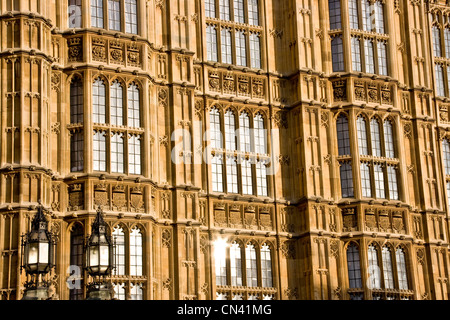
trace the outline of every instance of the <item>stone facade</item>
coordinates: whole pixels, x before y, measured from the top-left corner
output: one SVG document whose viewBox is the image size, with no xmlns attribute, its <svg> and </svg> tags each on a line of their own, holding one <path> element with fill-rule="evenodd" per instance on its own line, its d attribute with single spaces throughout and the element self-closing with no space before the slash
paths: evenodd
<svg viewBox="0 0 450 320">
<path fill-rule="evenodd" d="M 358 293 L 364 298 L 449 299 L 449 210 L 442 144 L 449 134 L 448 99 L 437 95 L 434 64 L 446 65 L 448 59 L 433 56 L 432 21 L 447 21 L 449 7 L 443 1 L 421 0 L 384 0 L 387 37 L 375 35 L 387 43 L 388 76 L 352 71 L 348 0 L 341 0 L 342 27 L 331 31 L 327 0 L 259 0 L 260 25 L 226 24 L 221 19 L 206 17 L 204 0 L 138 0 L 136 33 L 126 32 L 123 11 L 120 29 L 92 27 L 90 1 L 1 0 L 0 5 L 1 120 L 0 125 L 0 296 L 3 301 L 22 298 L 25 278 L 20 269 L 21 237 L 28 229 L 39 199 L 48 210 L 51 229 L 57 237 L 57 267 L 48 277 L 52 299 L 71 299 L 74 230 L 82 230 L 81 240 L 87 236 L 99 205 L 111 230 L 120 225 L 127 239 L 137 227 L 143 238 L 143 271 L 136 276 L 129 272 L 111 277 L 114 284 L 123 284 L 124 294 L 129 299 L 136 284 L 142 288 L 142 299 L 215 299 L 219 296 L 249 298 L 346 300 Z M 263 116 L 269 134 L 267 158 L 277 170 L 267 178 L 268 196 L 246 195 L 242 193 L 213 192 L 211 165 L 202 160 L 208 142 L 201 138 L 210 126 L 209 112 L 215 107 L 222 117 L 227 110 Z M 261 41 L 261 69 L 208 61 L 206 27 L 211 24 L 219 28 L 242 29 L 246 34 L 257 33 Z M 140 126 L 95 123 L 93 83 L 99 78 L 108 88 L 116 81 L 125 89 L 132 84 L 139 88 Z M 213 243 L 221 237 L 244 248 L 250 242 L 257 250 L 257 285 L 231 285 L 229 265 L 227 283 L 218 285 Z M 345 162 L 396 167 L 398 180 L 398 200 L 363 196 L 360 167 L 353 164 L 354 196 L 342 197 L 340 168 Z M 141 174 L 131 174 L 127 165 L 123 173 L 113 173 L 108 152 L 106 170 L 95 171 L 93 136 L 97 131 L 106 135 L 108 144 L 115 133 L 125 137 L 139 137 L 141 149 Z M 368 119 L 390 120 L 393 125 L 396 158 L 359 156 L 356 119 L 361 114 Z M 408 286 L 398 287 L 398 260 L 394 267 L 394 287 L 383 284 L 378 290 L 370 286 L 369 245 L 405 251 Z M 337 118 L 344 113 L 349 121 L 351 155 L 338 154 Z M 361 288 L 349 285 L 348 246 L 357 245 L 360 258 Z M 71 86 L 77 78 L 81 82 L 82 118 L 75 122 L 71 120 Z M 71 170 L 71 138 L 78 133 L 83 141 L 82 170 Z M 336 36 L 343 39 L 344 72 L 333 72 L 331 43 Z M 272 285 L 264 285 L 260 263 L 262 246 L 270 248 Z M 192 144 L 180 146 L 180 138 L 175 132 L 192 136 Z M 85 285 L 89 280 L 87 273 L 75 271 Z M 80 286 L 78 299 L 85 296 L 85 286 Z M 69 5 L 81 8 L 79 14 L 71 12 Z M 368 31 L 359 37 L 376 37 Z M 104 8 L 105 21 L 110 13 Z"/>
</svg>

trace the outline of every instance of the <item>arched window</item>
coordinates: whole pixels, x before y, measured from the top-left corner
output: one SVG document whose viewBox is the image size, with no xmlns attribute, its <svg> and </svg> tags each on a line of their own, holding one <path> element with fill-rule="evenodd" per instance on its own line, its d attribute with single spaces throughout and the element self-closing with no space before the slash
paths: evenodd
<svg viewBox="0 0 450 320">
<path fill-rule="evenodd" d="M 130 237 L 130 275 L 137 276 L 143 276 L 143 238 L 140 228 L 135 227 L 131 230 Z"/>
<path fill-rule="evenodd" d="M 219 240 L 221 241 L 216 241 L 214 244 L 214 256 L 216 279 L 216 285 L 223 286 L 227 285 L 227 268 L 226 253 L 227 245 L 225 240 Z"/>
<path fill-rule="evenodd" d="M 221 124 L 220 115 L 218 109 L 214 107 L 214 108 L 211 109 L 210 114 L 210 123 L 211 143 L 211 147 L 217 149 L 223 148 L 222 147 L 221 126 Z"/>
<path fill-rule="evenodd" d="M 239 133 L 240 147 L 240 151 L 245 152 L 251 152 L 251 146 L 250 125 L 250 119 L 247 113 L 243 111 L 240 115 L 239 120 Z"/>
<path fill-rule="evenodd" d="M 106 88 L 103 80 L 99 78 L 94 81 L 93 90 L 93 123 L 106 124 Z"/>
<path fill-rule="evenodd" d="M 138 128 L 141 126 L 140 121 L 140 95 L 138 86 L 134 83 L 132 83 L 128 88 L 128 126 L 131 127 Z"/>
<path fill-rule="evenodd" d="M 131 300 L 143 300 L 143 288 L 142 284 L 132 284 L 130 291 L 130 294 Z"/>
<path fill-rule="evenodd" d="M 407 272 L 406 265 L 406 259 L 404 250 L 400 247 L 396 249 L 397 274 L 398 275 L 399 289 L 402 290 L 407 290 L 409 289 Z"/>
<path fill-rule="evenodd" d="M 348 270 L 349 288 L 362 288 L 361 270 L 360 266 L 360 262 L 359 247 L 355 243 L 351 243 L 347 248 L 347 264 Z"/>
<path fill-rule="evenodd" d="M 247 286 L 250 287 L 257 287 L 258 285 L 258 270 L 256 252 L 255 248 L 253 244 L 250 243 L 246 246 L 245 250 L 246 262 L 246 274 Z"/>
<path fill-rule="evenodd" d="M 434 56 L 438 57 L 442 57 L 441 44 L 441 35 L 439 26 L 435 25 L 432 28 L 433 47 Z"/>
<path fill-rule="evenodd" d="M 122 86 L 119 81 L 115 80 L 112 84 L 110 88 L 110 121 L 112 125 L 116 125 L 119 126 L 123 125 L 123 90 Z"/>
<path fill-rule="evenodd" d="M 272 265 L 271 252 L 269 247 L 267 244 L 263 244 L 261 248 L 261 269 L 262 287 L 273 287 L 272 270 Z"/>
<path fill-rule="evenodd" d="M 357 131 L 358 141 L 359 153 L 362 155 L 367 155 L 369 154 L 368 150 L 367 137 L 367 132 L 366 121 L 364 117 L 360 115 L 357 119 Z"/>
<path fill-rule="evenodd" d="M 241 286 L 243 285 L 242 278 L 242 267 L 241 248 L 240 246 L 237 242 L 233 242 L 230 249 L 230 258 L 231 280 L 231 285 L 234 286 Z"/>
<path fill-rule="evenodd" d="M 254 134 L 255 148 L 255 152 L 261 154 L 265 154 L 267 153 L 266 142 L 266 138 L 264 126 L 264 120 L 261 114 L 258 113 L 254 118 Z"/>
<path fill-rule="evenodd" d="M 375 246 L 373 245 L 369 245 L 368 250 L 368 264 L 369 268 L 368 272 L 369 276 L 368 282 L 370 290 L 371 289 L 381 289 L 381 278 L 380 269 L 378 261 L 378 252 Z"/>
<path fill-rule="evenodd" d="M 383 246 L 382 251 L 383 274 L 384 278 L 384 283 L 385 289 L 394 289 L 394 281 L 393 270 L 391 252 L 390 248 L 386 246 Z"/>
<path fill-rule="evenodd" d="M 79 123 L 83 124 L 84 105 L 83 84 L 81 78 L 75 78 L 70 85 L 70 122 L 74 124 Z"/>
<path fill-rule="evenodd" d="M 125 275 L 126 273 L 126 264 L 125 235 L 124 231 L 122 227 L 118 225 L 114 229 L 112 235 L 115 242 L 115 265 L 114 274 L 117 275 Z"/>
<path fill-rule="evenodd" d="M 392 124 L 390 120 L 385 120 L 384 123 L 384 131 L 385 151 L 385 156 L 388 158 L 395 158 L 394 137 Z"/>
<path fill-rule="evenodd" d="M 215 25 L 207 25 L 206 30 L 207 51 L 207 60 L 210 61 L 216 62 L 218 61 L 217 40 L 217 30 Z"/>
<path fill-rule="evenodd" d="M 379 122 L 376 118 L 372 118 L 370 122 L 371 137 L 371 141 L 372 155 L 377 157 L 381 157 L 382 155 L 381 142 L 380 131 L 380 127 Z"/>
<path fill-rule="evenodd" d="M 225 144 L 226 150 L 233 151 L 237 149 L 236 145 L 236 141 L 237 137 L 236 136 L 235 115 L 233 111 L 229 110 L 228 109 L 224 116 L 225 132 L 225 136 L 226 142 Z"/>
<path fill-rule="evenodd" d="M 70 235 L 70 263 L 72 270 L 71 269 L 72 274 L 71 277 L 76 278 L 71 284 L 70 289 L 69 300 L 83 300 L 83 280 L 82 276 L 83 264 L 84 238 L 84 228 L 79 224 L 75 224 L 72 229 Z"/>
<path fill-rule="evenodd" d="M 351 154 L 350 147 L 349 130 L 347 117 L 345 115 L 341 114 L 337 119 L 336 127 L 337 127 L 338 152 L 339 156 L 345 155 L 349 155 Z"/>
</svg>

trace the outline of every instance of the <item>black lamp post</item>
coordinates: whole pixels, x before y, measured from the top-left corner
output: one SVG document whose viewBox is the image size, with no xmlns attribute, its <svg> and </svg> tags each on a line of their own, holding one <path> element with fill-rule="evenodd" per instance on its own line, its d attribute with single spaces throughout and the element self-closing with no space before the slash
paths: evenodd
<svg viewBox="0 0 450 320">
<path fill-rule="evenodd" d="M 51 232 L 48 231 L 48 222 L 44 214 L 43 206 L 40 204 L 36 214 L 31 223 L 31 230 L 26 234 L 22 236 L 22 257 L 21 270 L 24 269 L 27 275 L 27 281 L 25 284 L 25 293 L 23 299 L 26 300 L 42 300 L 48 298 L 48 283 L 43 280 L 43 276 L 49 272 L 55 266 L 55 245 L 56 243 Z"/>
<path fill-rule="evenodd" d="M 112 289 L 111 283 L 106 281 L 105 277 L 110 275 L 114 266 L 113 259 L 113 243 L 109 233 L 109 229 L 103 218 L 100 206 L 97 211 L 97 216 L 92 226 L 92 230 L 85 247 L 85 269 L 94 279 L 93 283 L 89 284 L 87 288 L 88 294 L 88 300 L 108 300 L 112 299 L 111 293 Z"/>
</svg>

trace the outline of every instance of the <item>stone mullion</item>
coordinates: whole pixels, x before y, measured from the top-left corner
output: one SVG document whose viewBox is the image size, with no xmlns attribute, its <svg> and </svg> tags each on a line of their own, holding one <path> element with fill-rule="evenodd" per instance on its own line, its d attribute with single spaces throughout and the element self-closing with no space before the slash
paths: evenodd
<svg viewBox="0 0 450 320">
<path fill-rule="evenodd" d="M 81 16 L 82 22 L 82 27 L 84 28 L 88 28 L 86 27 L 91 26 L 90 19 L 91 15 L 90 4 L 90 0 L 82 0 L 82 12 Z M 66 24 L 67 26 L 67 21 Z M 64 29 L 66 28 L 61 28 Z"/>
<path fill-rule="evenodd" d="M 156 150 L 156 148 L 151 148 L 151 143 L 153 128 L 151 121 L 151 109 L 149 104 L 150 98 L 150 94 L 149 90 L 144 89 L 149 87 L 149 84 L 147 80 L 144 80 L 139 92 L 142 92 L 140 99 L 141 104 L 140 108 L 141 110 L 140 112 L 142 116 L 141 123 L 141 127 L 146 129 L 141 137 L 143 137 L 143 142 L 141 138 L 141 164 L 142 162 L 141 174 L 148 178 L 153 178 L 153 173 L 151 169 L 153 150 Z M 129 158 L 128 161 L 128 170 L 125 172 L 129 172 Z M 148 156 L 142 157 L 142 155 L 150 155 Z M 127 147 L 128 145 L 128 136 L 127 138 Z M 128 157 L 129 151 L 126 156 Z"/>
<path fill-rule="evenodd" d="M 350 142 L 351 154 L 353 155 L 351 165 L 352 169 L 353 181 L 353 186 L 354 198 L 358 199 L 362 199 L 361 185 L 360 162 L 360 156 L 358 146 L 358 138 L 356 122 L 357 118 L 356 119 L 357 110 L 350 110 L 348 118 L 349 134 L 350 139 L 351 143 Z"/>
<path fill-rule="evenodd" d="M 351 51 L 352 53 L 351 44 L 350 26 L 349 19 L 349 9 L 348 0 L 341 0 L 341 14 L 342 12 L 341 18 L 342 38 L 343 42 L 344 62 L 344 70 L 348 71 L 351 70 L 352 62 Z"/>
<path fill-rule="evenodd" d="M 386 32 L 389 36 L 387 52 L 388 74 L 391 78 L 398 79 L 399 77 L 399 71 L 397 63 L 393 63 L 397 61 L 397 54 L 398 52 L 397 47 L 397 43 L 402 40 L 399 38 L 397 42 L 397 37 L 401 37 L 395 33 L 395 12 L 393 4 L 393 1 L 385 1 L 384 6 L 384 17 L 385 25 L 387 32 Z"/>
</svg>

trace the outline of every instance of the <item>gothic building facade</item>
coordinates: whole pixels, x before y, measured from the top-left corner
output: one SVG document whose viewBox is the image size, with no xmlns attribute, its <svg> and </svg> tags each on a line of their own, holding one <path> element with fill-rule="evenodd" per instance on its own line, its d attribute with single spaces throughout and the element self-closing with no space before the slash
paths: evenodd
<svg viewBox="0 0 450 320">
<path fill-rule="evenodd" d="M 117 299 L 169 300 L 254 299 L 298 300 L 449 299 L 450 99 L 450 6 L 440 0 L 0 0 L 1 119 L 0 134 L 0 296 L 3 301 L 23 298 L 25 276 L 21 268 L 21 237 L 27 230 L 41 200 L 56 241 L 56 267 L 47 277 L 51 299 L 74 300 L 86 299 L 86 285 L 92 280 L 83 268 L 85 240 L 100 206 L 116 244 L 114 270 L 111 278 Z"/>
</svg>

